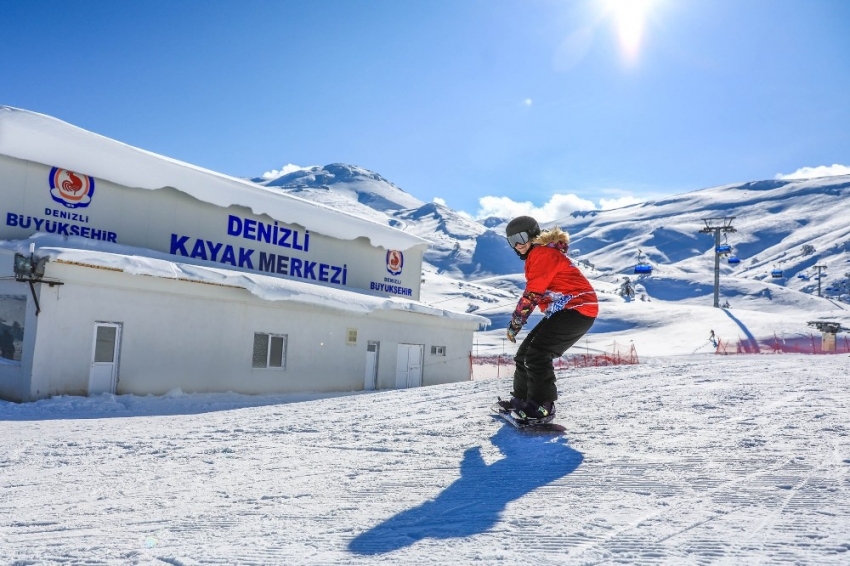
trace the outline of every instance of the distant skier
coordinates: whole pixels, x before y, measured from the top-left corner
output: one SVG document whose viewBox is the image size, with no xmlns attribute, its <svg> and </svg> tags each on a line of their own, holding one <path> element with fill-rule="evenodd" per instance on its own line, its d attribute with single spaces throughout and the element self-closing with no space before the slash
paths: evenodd
<svg viewBox="0 0 850 566">
<path fill-rule="evenodd" d="M 551 418 L 555 412 L 554 402 L 558 397 L 553 362 L 589 331 L 598 313 L 597 296 L 589 282 L 567 256 L 569 236 L 557 227 L 542 233 L 536 220 L 528 216 L 521 216 L 511 220 L 506 229 L 507 239 L 511 247 L 525 263 L 526 288 L 516 307 L 507 330 L 507 338 L 513 342 L 535 307 L 539 307 L 545 317 L 528 334 L 519 347 L 514 359 L 516 363 L 511 400 L 500 401 L 499 405 L 525 419 Z"/>
<path fill-rule="evenodd" d="M 709 340 L 716 349 L 717 346 L 717 342 L 715 334 L 713 330 L 710 330 L 710 333 Z"/>
<path fill-rule="evenodd" d="M 620 295 L 625 298 L 630 299 L 634 299 L 635 295 L 635 292 L 629 277 L 625 277 L 623 283 L 620 288 Z"/>
</svg>

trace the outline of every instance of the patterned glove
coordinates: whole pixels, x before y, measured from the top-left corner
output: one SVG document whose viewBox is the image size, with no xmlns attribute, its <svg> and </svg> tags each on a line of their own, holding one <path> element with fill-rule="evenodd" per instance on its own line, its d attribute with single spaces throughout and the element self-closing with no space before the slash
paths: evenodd
<svg viewBox="0 0 850 566">
<path fill-rule="evenodd" d="M 515 310 L 512 314 L 512 318 L 507 330 L 507 336 L 510 341 L 515 343 L 516 336 L 527 321 L 528 317 L 540 301 L 541 294 L 526 291 L 519 300 Z"/>
<path fill-rule="evenodd" d="M 508 326 L 507 331 L 507 337 L 512 343 L 516 343 L 516 336 L 519 330 L 514 328 L 513 324 L 512 324 Z"/>
</svg>

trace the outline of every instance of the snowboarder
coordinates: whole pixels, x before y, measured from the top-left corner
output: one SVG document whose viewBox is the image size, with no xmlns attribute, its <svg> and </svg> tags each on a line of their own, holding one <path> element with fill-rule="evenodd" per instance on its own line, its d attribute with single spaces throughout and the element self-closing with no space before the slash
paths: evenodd
<svg viewBox="0 0 850 566">
<path fill-rule="evenodd" d="M 514 312 L 507 330 L 507 337 L 512 343 L 536 306 L 544 313 L 544 317 L 528 334 L 519 347 L 514 359 L 516 363 L 511 399 L 498 402 L 503 409 L 512 411 L 524 419 L 551 419 L 555 412 L 554 401 L 558 398 L 553 362 L 589 331 L 598 313 L 597 296 L 589 282 L 567 256 L 569 236 L 558 227 L 542 232 L 536 220 L 528 216 L 521 216 L 514 219 L 507 225 L 506 234 L 509 245 L 525 263 L 526 286 Z"/>
</svg>

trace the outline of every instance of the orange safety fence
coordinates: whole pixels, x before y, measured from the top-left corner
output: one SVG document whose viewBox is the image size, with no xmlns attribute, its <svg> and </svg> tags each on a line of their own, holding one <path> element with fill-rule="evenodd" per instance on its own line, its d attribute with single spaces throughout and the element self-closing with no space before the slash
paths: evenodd
<svg viewBox="0 0 850 566">
<path fill-rule="evenodd" d="M 599 353 L 571 354 L 562 356 L 553 360 L 553 365 L 556 371 L 572 368 L 639 364 L 639 358 L 633 343 L 626 350 L 615 342 L 609 352 Z M 513 355 L 503 354 L 499 355 L 480 356 L 470 355 L 470 361 L 471 369 L 474 376 L 476 367 L 490 366 L 491 370 L 495 369 L 494 377 L 501 377 L 501 368 L 505 366 L 505 377 L 511 373 L 514 365 Z"/>
</svg>

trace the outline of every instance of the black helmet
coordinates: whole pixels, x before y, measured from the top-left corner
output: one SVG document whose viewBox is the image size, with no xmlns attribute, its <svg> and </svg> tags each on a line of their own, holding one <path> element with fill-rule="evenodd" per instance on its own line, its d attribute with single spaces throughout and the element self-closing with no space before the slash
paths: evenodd
<svg viewBox="0 0 850 566">
<path fill-rule="evenodd" d="M 536 220 L 529 216 L 519 216 L 508 223 L 506 230 L 506 235 L 508 242 L 512 249 L 518 244 L 523 244 L 531 241 L 542 233 Z"/>
</svg>

